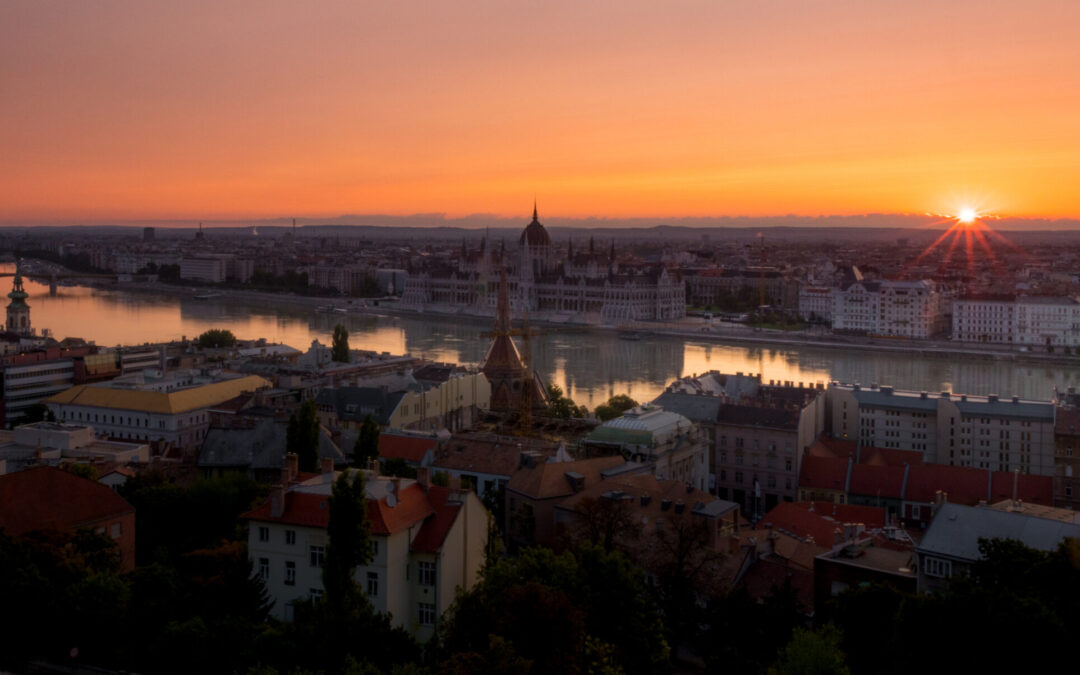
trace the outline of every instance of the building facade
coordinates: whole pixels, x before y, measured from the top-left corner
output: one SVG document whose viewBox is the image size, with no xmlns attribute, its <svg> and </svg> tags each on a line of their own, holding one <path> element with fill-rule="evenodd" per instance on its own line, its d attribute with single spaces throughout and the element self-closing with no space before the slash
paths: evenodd
<svg viewBox="0 0 1080 675">
<path fill-rule="evenodd" d="M 452 603 L 457 589 L 468 590 L 476 583 L 484 559 L 488 531 L 487 512 L 475 493 L 430 485 L 424 469 L 417 481 L 370 476 L 366 484 L 368 518 L 371 538 L 371 561 L 355 571 L 355 579 L 377 612 L 392 614 L 394 624 L 410 631 L 420 642 L 431 638 L 439 618 Z M 329 514 L 328 501 L 335 472 L 328 472 L 302 483 L 276 488 L 264 504 L 243 516 L 249 523 L 248 550 L 254 569 L 275 601 L 272 613 L 281 620 L 291 620 L 295 603 L 309 601 L 323 593 L 322 572 L 327 555 Z"/>
<path fill-rule="evenodd" d="M 983 396 L 897 390 L 890 386 L 875 386 L 864 388 L 859 385 L 832 383 L 828 391 L 828 411 L 829 427 L 833 436 L 887 449 L 915 450 L 921 452 L 925 462 L 1052 476 L 1054 469 L 1054 436 L 1056 407 L 1052 402 L 1023 400 L 1016 396 L 1003 400 L 996 393 Z"/>
<path fill-rule="evenodd" d="M 473 309 L 476 313 L 490 313 L 496 310 L 500 270 L 508 270 L 507 284 L 512 310 L 576 315 L 585 320 L 600 322 L 658 321 L 684 318 L 686 308 L 686 288 L 683 280 L 662 265 L 622 268 L 617 264 L 613 243 L 607 255 L 597 252 L 591 241 L 587 253 L 574 254 L 572 244 L 564 259 L 555 253 L 549 233 L 540 222 L 534 207 L 533 219 L 521 234 L 516 252 L 488 248 L 485 240 L 478 252 L 463 251 L 457 266 L 434 266 L 409 271 L 401 301 L 406 306 L 422 308 L 431 304 Z"/>
</svg>

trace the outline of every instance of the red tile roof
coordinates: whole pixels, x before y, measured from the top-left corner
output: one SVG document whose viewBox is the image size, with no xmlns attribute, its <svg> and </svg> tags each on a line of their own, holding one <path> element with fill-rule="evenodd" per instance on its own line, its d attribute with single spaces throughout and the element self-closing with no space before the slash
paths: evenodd
<svg viewBox="0 0 1080 675">
<path fill-rule="evenodd" d="M 421 521 L 428 516 L 434 513 L 435 509 L 424 490 L 419 484 L 414 483 L 400 490 L 394 507 L 388 506 L 386 498 L 368 500 L 368 515 L 372 533 L 386 535 L 406 528 Z"/>
<path fill-rule="evenodd" d="M 416 524 L 435 512 L 435 507 L 418 484 L 414 483 L 402 489 L 397 497 L 395 506 L 390 508 L 385 497 L 378 500 L 367 499 L 367 513 L 372 535 L 388 535 Z M 327 495 L 314 494 L 293 490 L 285 493 L 285 503 L 282 516 L 275 518 L 271 516 L 271 499 L 267 499 L 262 505 L 246 513 L 241 517 L 250 520 L 281 523 L 320 528 L 327 528 L 329 521 L 329 499 Z"/>
<path fill-rule="evenodd" d="M 1043 505 L 1053 505 L 1053 480 L 1052 476 L 1018 475 L 1017 480 L 1017 487 L 1016 494 L 1017 498 L 1025 502 Z M 1001 500 L 1013 498 L 1013 484 L 1014 474 L 1006 472 L 994 472 L 991 487 L 990 503 L 995 503 Z"/>
<path fill-rule="evenodd" d="M 56 468 L 48 467 L 34 467 L 22 471 L 0 476 L 0 527 L 10 535 L 16 536 L 30 531 L 50 529 L 63 531 L 75 529 L 103 520 L 134 512 L 134 508 L 108 486 Z"/>
<path fill-rule="evenodd" d="M 884 466 L 902 466 L 906 463 L 910 465 L 923 464 L 922 452 L 916 451 L 882 448 L 871 446 L 864 446 L 859 450 L 857 442 L 825 436 L 821 436 L 807 451 L 807 455 L 815 457 L 832 457 L 846 460 L 850 457 L 857 456 L 860 464 Z"/>
<path fill-rule="evenodd" d="M 449 503 L 450 489 L 432 486 L 429 492 L 429 499 L 435 509 L 434 516 L 426 519 L 411 544 L 411 550 L 424 553 L 436 553 L 440 551 L 459 513 L 462 509 L 462 503 Z"/>
<path fill-rule="evenodd" d="M 949 501 L 969 505 L 973 505 L 987 498 L 990 476 L 988 471 L 967 467 L 958 467 L 946 465 L 924 465 L 910 468 L 904 499 L 911 502 L 933 502 L 938 491 L 947 492 Z"/>
<path fill-rule="evenodd" d="M 902 495 L 904 472 L 902 467 L 873 466 L 857 464 L 852 467 L 849 491 L 856 494 L 886 498 L 900 499 Z"/>
<path fill-rule="evenodd" d="M 407 462 L 420 463 L 429 450 L 435 450 L 439 439 L 414 436 L 407 436 L 388 433 L 381 433 L 379 437 L 378 452 L 381 459 L 401 459 Z"/>
<path fill-rule="evenodd" d="M 844 491 L 848 468 L 848 460 L 817 456 L 806 456 L 803 460 L 800 472 L 799 486 L 805 488 L 812 488 Z"/>
<path fill-rule="evenodd" d="M 805 502 L 789 503 L 785 502 L 777 505 L 764 516 L 761 523 L 769 523 L 775 528 L 803 540 L 813 536 L 815 544 L 827 547 L 833 546 L 841 535 L 837 530 L 842 530 L 843 523 L 863 523 L 868 529 L 884 527 L 886 516 L 884 508 L 825 503 Z"/>
</svg>

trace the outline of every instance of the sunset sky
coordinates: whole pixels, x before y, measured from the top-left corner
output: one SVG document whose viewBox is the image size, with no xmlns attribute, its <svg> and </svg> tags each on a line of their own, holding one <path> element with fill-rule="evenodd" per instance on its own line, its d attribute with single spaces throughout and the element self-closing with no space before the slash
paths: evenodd
<svg viewBox="0 0 1080 675">
<path fill-rule="evenodd" d="M 527 215 L 537 194 L 545 214 L 562 217 L 654 217 L 799 214 L 956 213 L 963 205 L 1016 217 L 1080 218 L 1080 3 L 1073 0 L 977 1 L 911 0 L 487 1 L 359 2 L 355 0 L 159 2 L 4 0 L 0 5 L 0 220 L 200 219 L 419 213 Z"/>
</svg>

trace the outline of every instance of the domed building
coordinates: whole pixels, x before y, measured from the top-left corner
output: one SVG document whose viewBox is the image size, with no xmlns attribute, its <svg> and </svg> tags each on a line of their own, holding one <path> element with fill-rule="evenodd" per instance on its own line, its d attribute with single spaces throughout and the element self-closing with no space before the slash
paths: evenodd
<svg viewBox="0 0 1080 675">
<path fill-rule="evenodd" d="M 572 240 L 567 243 L 565 255 L 557 250 L 548 231 L 540 221 L 535 203 L 533 217 L 520 234 L 516 255 L 503 244 L 498 247 L 489 245 L 486 236 L 477 251 L 469 251 L 465 243 L 456 266 L 434 261 L 422 269 L 409 269 L 401 304 L 419 309 L 434 307 L 463 310 L 475 314 L 492 315 L 496 310 L 500 271 L 507 270 L 511 309 L 517 312 L 529 311 L 538 314 L 537 318 L 558 316 L 584 323 L 609 323 L 674 320 L 685 317 L 686 295 L 684 281 L 661 265 L 619 265 L 613 240 L 607 252 L 599 252 L 591 238 L 587 251 L 575 254 Z"/>
</svg>

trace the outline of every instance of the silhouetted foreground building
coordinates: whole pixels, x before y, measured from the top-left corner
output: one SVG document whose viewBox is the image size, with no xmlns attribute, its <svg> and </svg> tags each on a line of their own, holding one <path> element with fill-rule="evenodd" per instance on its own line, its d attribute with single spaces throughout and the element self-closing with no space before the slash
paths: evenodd
<svg viewBox="0 0 1080 675">
<path fill-rule="evenodd" d="M 56 468 L 48 467 L 34 467 L 22 471 L 0 476 L 0 528 L 8 535 L 17 537 L 36 531 L 55 531 L 73 533 L 81 529 L 89 529 L 116 541 L 122 571 L 132 571 L 135 565 L 135 509 L 108 486 Z"/>
</svg>

